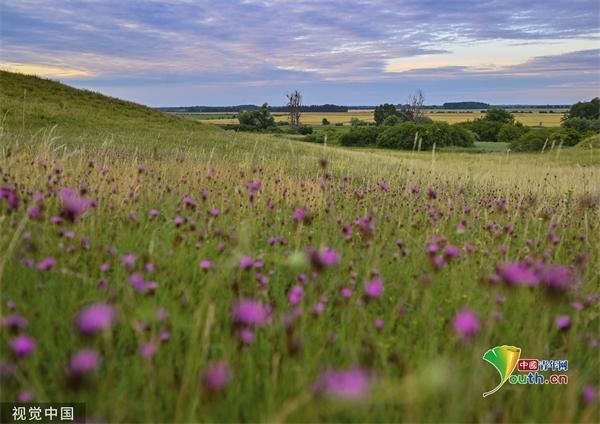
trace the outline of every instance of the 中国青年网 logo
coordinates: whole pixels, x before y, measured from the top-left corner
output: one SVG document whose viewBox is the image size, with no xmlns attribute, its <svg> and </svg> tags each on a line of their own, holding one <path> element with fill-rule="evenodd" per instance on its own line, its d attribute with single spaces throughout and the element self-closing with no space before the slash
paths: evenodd
<svg viewBox="0 0 600 424">
<path fill-rule="evenodd" d="M 483 355 L 483 359 L 494 367 L 498 372 L 500 376 L 500 381 L 498 385 L 490 391 L 483 393 L 484 398 L 498 391 L 507 381 L 511 384 L 568 384 L 568 376 L 565 374 L 553 374 L 545 376 L 539 372 L 555 372 L 568 371 L 568 360 L 564 359 L 521 359 L 521 349 L 514 346 L 503 345 L 492 348 Z M 515 368 L 520 373 L 514 374 Z"/>
</svg>

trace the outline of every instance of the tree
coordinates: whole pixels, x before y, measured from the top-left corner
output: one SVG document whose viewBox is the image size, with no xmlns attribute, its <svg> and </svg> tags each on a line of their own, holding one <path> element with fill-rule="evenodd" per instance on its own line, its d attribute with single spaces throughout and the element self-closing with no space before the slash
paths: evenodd
<svg viewBox="0 0 600 424">
<path fill-rule="evenodd" d="M 260 109 L 249 110 L 240 112 L 238 115 L 238 120 L 241 126 L 244 126 L 252 130 L 259 130 L 266 129 L 275 125 L 274 119 L 269 110 L 268 103 L 264 103 Z"/>
<path fill-rule="evenodd" d="M 288 107 L 290 126 L 293 128 L 298 128 L 300 125 L 300 116 L 301 114 L 300 109 L 302 105 L 302 96 L 298 90 L 294 90 L 289 94 L 285 94 L 288 100 L 287 107 Z"/>
<path fill-rule="evenodd" d="M 387 103 L 376 106 L 374 110 L 374 119 L 377 126 L 381 125 L 387 117 L 397 115 L 397 108 L 392 104 Z"/>
<path fill-rule="evenodd" d="M 513 124 L 509 123 L 506 123 L 501 126 L 497 136 L 497 142 L 509 143 L 517 139 L 523 135 L 528 129 L 520 123 Z"/>
<path fill-rule="evenodd" d="M 600 119 L 600 98 L 597 97 L 588 102 L 579 102 L 573 105 L 569 110 L 566 116 L 567 119 L 573 118 L 596 119 Z"/>
<path fill-rule="evenodd" d="M 408 108 L 413 121 L 418 121 L 422 117 L 424 113 L 423 108 L 425 99 L 423 94 L 420 88 L 417 92 L 410 96 L 409 97 L 409 106 Z"/>
<path fill-rule="evenodd" d="M 496 109 L 490 109 L 486 111 L 486 115 L 483 119 L 490 121 L 503 123 L 514 123 L 514 116 L 509 112 L 503 109 L 494 108 Z"/>
</svg>

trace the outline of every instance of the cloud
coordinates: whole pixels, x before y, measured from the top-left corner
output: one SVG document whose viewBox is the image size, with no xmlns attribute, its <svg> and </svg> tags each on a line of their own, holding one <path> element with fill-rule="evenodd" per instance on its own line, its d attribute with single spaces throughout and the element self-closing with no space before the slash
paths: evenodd
<svg viewBox="0 0 600 424">
<path fill-rule="evenodd" d="M 65 2 L 57 0 L 21 0 L 3 4 L 0 19 L 3 62 L 37 66 L 37 72 L 49 72 L 49 68 L 79 70 L 86 75 L 54 75 L 63 78 L 88 78 L 91 84 L 108 83 L 111 87 L 153 84 L 217 84 L 221 87 L 262 86 L 267 82 L 284 84 L 325 83 L 375 83 L 408 78 L 415 79 L 446 78 L 450 81 L 487 74 L 526 77 L 543 73 L 543 68 L 551 68 L 555 77 L 568 78 L 590 71 L 590 57 L 584 58 L 577 52 L 593 50 L 600 39 L 597 23 L 600 18 L 596 0 L 574 0 L 568 4 L 543 0 L 491 0 L 469 1 L 406 0 L 393 2 L 380 0 L 351 0 L 344 2 L 305 0 L 291 2 L 282 0 L 264 1 L 225 0 L 216 5 L 213 1 L 158 0 L 136 1 L 94 0 Z"/>
<path fill-rule="evenodd" d="M 49 66 L 41 65 L 18 63 L 0 63 L 0 69 L 11 72 L 23 73 L 24 74 L 41 76 L 45 77 L 62 78 L 68 78 L 91 77 L 95 75 L 94 73 L 87 70 L 64 67 Z"/>
</svg>

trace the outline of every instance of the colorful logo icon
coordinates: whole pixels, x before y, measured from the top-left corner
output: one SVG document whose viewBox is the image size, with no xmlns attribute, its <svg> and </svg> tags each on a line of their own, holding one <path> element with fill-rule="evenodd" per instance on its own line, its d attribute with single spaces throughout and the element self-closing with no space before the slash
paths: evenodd
<svg viewBox="0 0 600 424">
<path fill-rule="evenodd" d="M 500 389 L 512 374 L 519 361 L 521 350 L 520 348 L 513 346 L 503 345 L 492 348 L 483 355 L 484 360 L 496 368 L 500 376 L 500 383 L 493 389 L 482 394 L 484 398 L 494 393 Z"/>
</svg>

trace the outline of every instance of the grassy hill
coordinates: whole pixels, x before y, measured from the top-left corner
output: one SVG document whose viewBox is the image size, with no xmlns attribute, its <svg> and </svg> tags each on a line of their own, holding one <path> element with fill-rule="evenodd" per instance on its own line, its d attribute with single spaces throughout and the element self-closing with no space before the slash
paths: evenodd
<svg viewBox="0 0 600 424">
<path fill-rule="evenodd" d="M 0 113 L 3 129 L 12 132 L 20 131 L 35 132 L 43 128 L 55 126 L 60 133 L 79 136 L 84 133 L 90 135 L 122 134 L 134 131 L 138 132 L 189 131 L 195 132 L 212 130 L 219 131 L 216 127 L 170 115 L 142 105 L 110 97 L 91 91 L 78 89 L 50 80 L 32 76 L 0 71 Z"/>
</svg>

